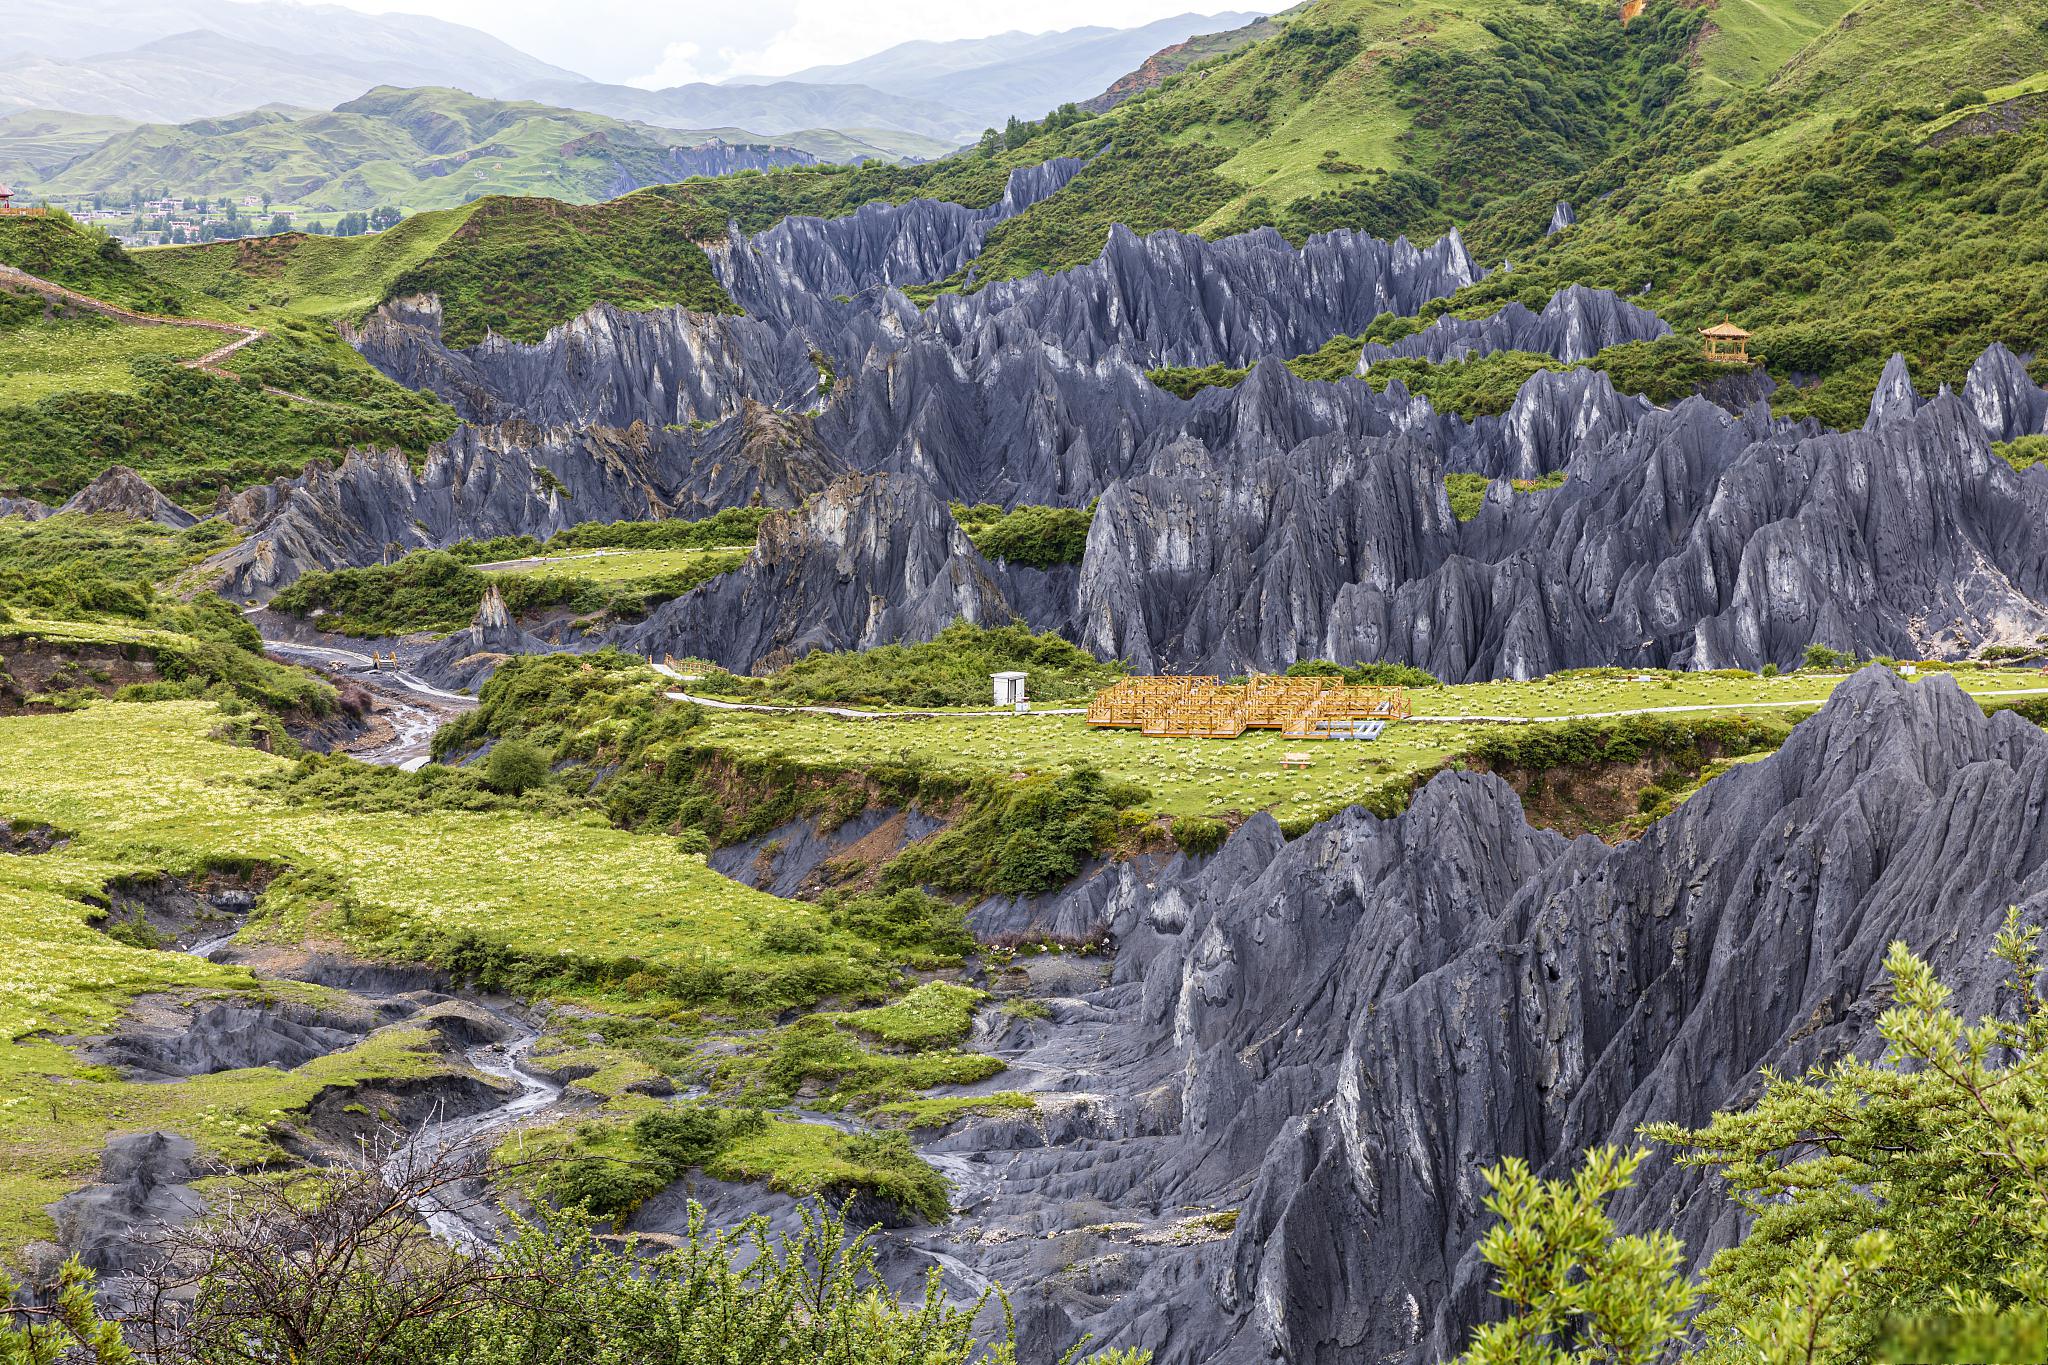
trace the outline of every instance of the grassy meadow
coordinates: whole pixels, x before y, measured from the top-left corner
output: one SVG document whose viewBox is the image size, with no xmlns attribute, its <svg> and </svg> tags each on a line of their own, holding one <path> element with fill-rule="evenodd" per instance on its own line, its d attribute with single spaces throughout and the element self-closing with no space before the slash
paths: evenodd
<svg viewBox="0 0 2048 1365">
<path fill-rule="evenodd" d="M 205 329 L 121 325 L 91 318 L 45 321 L 0 330 L 0 405 L 26 403 L 78 389 L 133 394 L 141 385 L 130 362 L 139 359 L 186 360 L 208 354 L 233 338 Z"/>
<path fill-rule="evenodd" d="M 1393 782 L 1412 779 L 1458 758 L 1501 721 L 1560 721 L 1660 708 L 1687 708 L 1676 715 L 1761 715 L 1789 721 L 1820 705 L 1846 675 L 1807 671 L 1780 676 L 1587 670 L 1526 682 L 1506 681 L 1411 689 L 1417 720 L 1392 724 L 1377 742 L 1284 740 L 1277 731 L 1249 731 L 1235 739 L 1151 739 L 1134 730 L 1093 729 L 1078 715 L 972 716 L 963 714 L 861 721 L 806 714 L 707 711 L 700 732 L 706 743 L 748 758 L 778 757 L 822 767 L 904 762 L 960 774 L 1054 772 L 1091 765 L 1111 779 L 1138 784 L 1150 793 L 1142 809 L 1167 816 L 1215 816 L 1268 811 L 1285 821 L 1321 818 Z M 2048 682 L 2033 672 L 1963 669 L 1948 674 L 1973 695 L 2014 689 L 2048 697 Z M 1313 759 L 1307 770 L 1282 770 L 1282 755 L 1299 750 Z"/>
<path fill-rule="evenodd" d="M 697 575 L 734 568 L 745 558 L 745 550 L 718 547 L 702 548 L 642 550 L 605 549 L 549 556 L 506 568 L 485 568 L 488 574 L 548 580 L 565 579 L 608 585 L 636 583 L 680 574 Z"/>
</svg>

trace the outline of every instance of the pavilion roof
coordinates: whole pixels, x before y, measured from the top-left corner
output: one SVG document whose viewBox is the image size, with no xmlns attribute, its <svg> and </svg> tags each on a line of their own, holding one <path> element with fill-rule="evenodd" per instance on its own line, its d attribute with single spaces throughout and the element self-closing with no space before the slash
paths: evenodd
<svg viewBox="0 0 2048 1365">
<path fill-rule="evenodd" d="M 1701 329 L 1700 335 L 1712 339 L 1742 340 L 1750 338 L 1752 334 L 1729 321 L 1724 321 L 1711 327 Z"/>
</svg>

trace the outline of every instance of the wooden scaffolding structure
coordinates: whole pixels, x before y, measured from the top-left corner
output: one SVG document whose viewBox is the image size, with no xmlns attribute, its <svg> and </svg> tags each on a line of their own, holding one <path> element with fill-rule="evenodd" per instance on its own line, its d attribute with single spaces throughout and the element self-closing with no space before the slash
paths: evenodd
<svg viewBox="0 0 2048 1365">
<path fill-rule="evenodd" d="M 1234 738 L 1251 729 L 1277 730 L 1286 738 L 1308 740 L 1375 736 L 1386 723 L 1411 716 L 1412 706 L 1404 689 L 1350 685 L 1337 678 L 1254 675 L 1244 684 L 1227 684 L 1210 677 L 1161 676 L 1125 678 L 1097 695 L 1087 711 L 1087 723 L 1093 727 L 1137 729 L 1149 737 Z"/>
</svg>

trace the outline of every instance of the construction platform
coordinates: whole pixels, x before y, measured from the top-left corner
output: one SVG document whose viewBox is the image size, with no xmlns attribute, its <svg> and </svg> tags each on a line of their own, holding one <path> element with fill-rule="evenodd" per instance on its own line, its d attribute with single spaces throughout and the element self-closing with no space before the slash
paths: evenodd
<svg viewBox="0 0 2048 1365">
<path fill-rule="evenodd" d="M 1389 723 L 1412 715 L 1412 706 L 1403 688 L 1351 686 L 1336 678 L 1255 675 L 1243 684 L 1229 684 L 1212 677 L 1155 676 L 1126 678 L 1098 694 L 1087 710 L 1087 723 L 1094 727 L 1137 729 L 1149 737 L 1234 738 L 1251 729 L 1276 730 L 1289 739 L 1373 739 Z"/>
</svg>

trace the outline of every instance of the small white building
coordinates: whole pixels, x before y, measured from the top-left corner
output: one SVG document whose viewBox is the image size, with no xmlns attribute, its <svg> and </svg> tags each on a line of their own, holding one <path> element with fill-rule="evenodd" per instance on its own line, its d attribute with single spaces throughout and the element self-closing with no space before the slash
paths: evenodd
<svg viewBox="0 0 2048 1365">
<path fill-rule="evenodd" d="M 1010 708 L 1020 713 L 1028 711 L 1028 700 L 1025 688 L 1027 673 L 1020 672 L 1000 672 L 991 675 L 993 684 L 995 705 L 1000 708 Z"/>
</svg>

